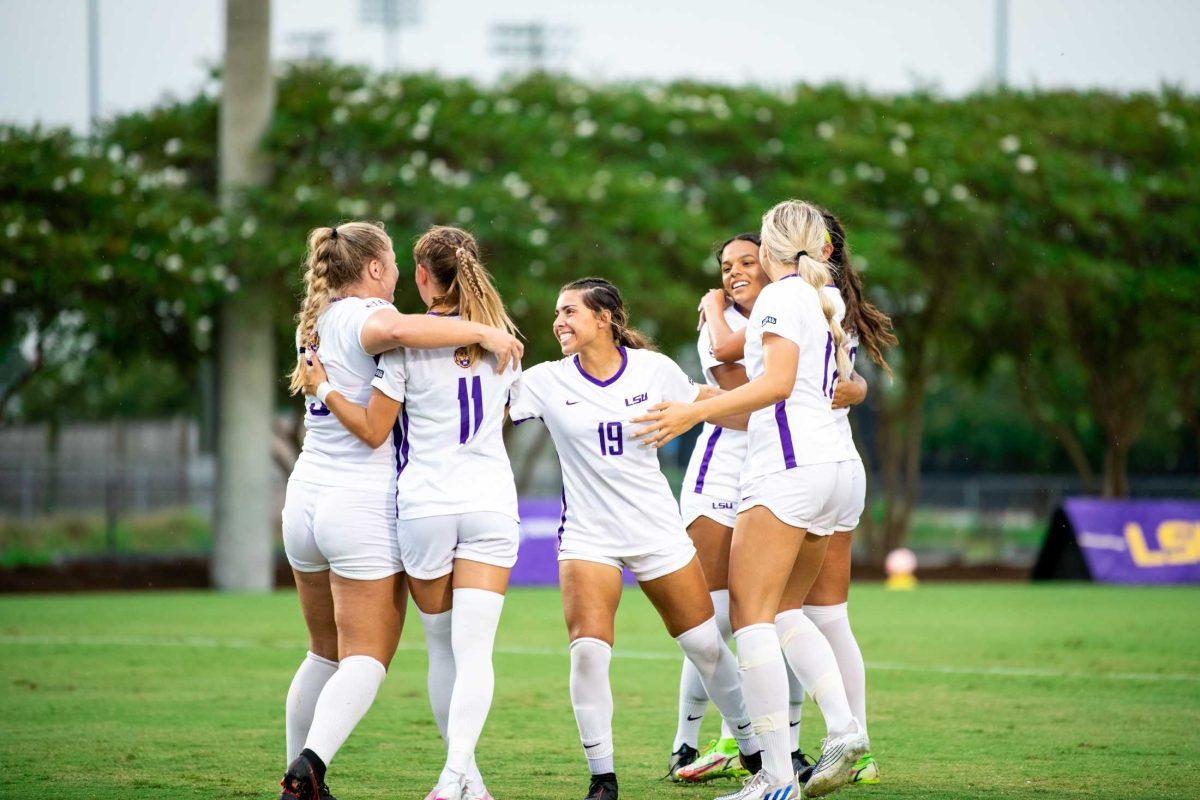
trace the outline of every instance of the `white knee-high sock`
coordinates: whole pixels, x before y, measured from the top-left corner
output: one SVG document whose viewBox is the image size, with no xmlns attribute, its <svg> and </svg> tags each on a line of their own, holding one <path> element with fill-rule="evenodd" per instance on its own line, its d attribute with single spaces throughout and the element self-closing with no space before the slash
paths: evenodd
<svg viewBox="0 0 1200 800">
<path fill-rule="evenodd" d="M 707 692 L 726 720 L 730 721 L 734 736 L 742 752 L 749 753 L 757 752 L 760 748 L 754 740 L 751 721 L 744 702 L 735 657 L 723 639 L 715 619 L 711 618 L 696 627 L 685 632 L 676 638 L 682 650 L 696 668 Z"/>
<path fill-rule="evenodd" d="M 609 668 L 612 652 L 611 645 L 594 638 L 585 637 L 574 640 L 570 646 L 570 694 L 579 732 L 591 773 L 595 775 L 615 772 L 612 728 L 613 702 L 609 677 Z"/>
<path fill-rule="evenodd" d="M 677 731 L 672 750 L 676 751 L 684 742 L 693 747 L 698 747 L 699 733 L 707 707 L 708 695 L 698 672 L 689 659 L 685 658 L 681 672 Z M 729 615 L 729 592 L 726 588 L 710 592 L 715 614 L 715 619 L 723 640 L 728 643 L 732 637 Z M 735 738 L 727 722 L 723 717 L 721 738 Z"/>
<path fill-rule="evenodd" d="M 789 665 L 787 672 L 789 687 L 789 725 L 791 749 L 795 751 L 800 749 L 800 740 L 803 702 L 805 694 L 805 688 Z"/>
<path fill-rule="evenodd" d="M 831 737 L 844 735 L 855 730 L 855 721 L 849 707 L 836 659 L 828 642 L 813 622 L 799 608 L 780 613 L 775 619 L 784 655 L 799 679 L 809 689 L 825 720 L 828 733 Z"/>
<path fill-rule="evenodd" d="M 473 588 L 453 589 L 453 601 L 451 635 L 456 675 L 449 711 L 447 734 L 448 757 L 439 785 L 446 783 L 456 775 L 467 775 L 474 760 L 475 748 L 491 706 L 494 688 L 494 674 L 492 658 L 495 637 L 505 597 L 495 592 Z"/>
<path fill-rule="evenodd" d="M 370 707 L 386 674 L 386 668 L 377 660 L 367 655 L 352 655 L 340 660 L 336 673 L 326 682 L 314 710 L 313 720 L 304 747 L 316 753 L 327 766 L 355 727 Z"/>
<path fill-rule="evenodd" d="M 309 651 L 296 672 L 289 688 L 286 701 L 285 712 L 286 746 L 286 762 L 288 766 L 300 753 L 312 722 L 314 709 L 322 689 L 337 670 L 338 662 L 321 657 Z"/>
<path fill-rule="evenodd" d="M 862 727 L 863 731 L 867 731 L 866 704 L 865 666 L 861 651 L 849 623 L 847 603 L 829 606 L 804 606 L 803 610 L 806 616 L 813 621 L 828 641 L 834 653 L 843 681 L 848 701 L 852 712 Z"/>
<path fill-rule="evenodd" d="M 753 728 L 763 748 L 762 762 L 763 768 L 773 784 L 783 784 L 793 780 L 790 752 L 788 745 L 786 668 L 775 625 L 768 623 L 761 623 L 742 628 L 734 633 L 743 693 Z"/>
<path fill-rule="evenodd" d="M 452 611 L 447 611 L 436 614 L 426 614 L 418 609 L 424 630 L 428 657 L 427 689 L 431 707 L 439 733 L 446 740 L 450 704 L 455 681 L 456 669 L 451 637 L 451 621 Z"/>
</svg>

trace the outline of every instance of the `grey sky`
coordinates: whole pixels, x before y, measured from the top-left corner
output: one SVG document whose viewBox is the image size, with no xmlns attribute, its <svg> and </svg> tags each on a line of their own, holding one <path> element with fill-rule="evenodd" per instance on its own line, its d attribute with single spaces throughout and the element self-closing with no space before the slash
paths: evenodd
<svg viewBox="0 0 1200 800">
<path fill-rule="evenodd" d="M 494 79 L 504 63 L 489 51 L 488 28 L 494 22 L 539 20 L 573 29 L 571 54 L 557 65 L 588 80 L 693 77 L 729 83 L 844 82 L 887 93 L 930 84 L 949 94 L 968 92 L 989 80 L 993 63 L 994 0 L 504 0 L 422 0 L 421 23 L 400 35 L 401 67 Z M 1200 55 L 1194 40 L 1200 25 L 1200 1 L 1179 0 L 1010 0 L 1010 83 L 1022 87 L 1101 87 L 1120 90 L 1155 89 L 1164 82 L 1200 91 Z M 220 60 L 223 0 L 101 0 L 102 114 L 108 115 L 148 105 L 166 94 L 189 95 L 204 83 L 206 66 Z M 0 121 L 84 127 L 86 119 L 86 0 L 0 0 Z M 331 56 L 341 61 L 381 65 L 384 59 L 382 34 L 358 23 L 358 0 L 273 0 L 273 50 L 278 58 L 297 54 L 294 32 L 328 31 Z"/>
</svg>

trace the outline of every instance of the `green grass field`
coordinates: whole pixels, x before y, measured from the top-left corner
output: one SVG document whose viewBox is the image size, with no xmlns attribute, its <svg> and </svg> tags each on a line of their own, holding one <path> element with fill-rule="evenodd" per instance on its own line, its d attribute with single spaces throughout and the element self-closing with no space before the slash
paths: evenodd
<svg viewBox="0 0 1200 800">
<path fill-rule="evenodd" d="M 1194 798 L 1199 794 L 1194 771 L 1200 745 L 1200 589 L 1123 589 L 1086 586 L 926 586 L 907 594 L 863 584 L 853 591 L 852 618 L 869 666 L 869 709 L 873 748 L 884 774 L 882 786 L 846 789 L 841 796 L 905 798 Z M 272 798 L 283 763 L 282 700 L 306 644 L 294 593 L 259 597 L 174 593 L 5 597 L 0 599 L 0 792 L 2 798 Z M 498 800 L 583 797 L 586 773 L 568 700 L 565 637 L 555 590 L 517 590 L 510 597 L 498 640 L 496 699 L 477 759 Z M 679 656 L 647 602 L 635 589 L 622 605 L 613 670 L 617 759 L 623 798 L 711 798 L 733 784 L 681 787 L 661 781 L 674 729 Z M 440 769 L 442 754 L 425 698 L 425 661 L 415 612 L 378 701 L 331 766 L 329 782 L 341 800 L 424 797 Z M 804 745 L 813 749 L 824 733 L 815 709 L 806 709 Z"/>
</svg>

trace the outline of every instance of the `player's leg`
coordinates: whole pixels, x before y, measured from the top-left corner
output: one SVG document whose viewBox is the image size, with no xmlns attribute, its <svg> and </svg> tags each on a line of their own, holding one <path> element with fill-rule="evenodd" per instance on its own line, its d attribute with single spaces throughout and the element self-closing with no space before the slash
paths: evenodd
<svg viewBox="0 0 1200 800">
<path fill-rule="evenodd" d="M 475 766 L 475 749 L 492 703 L 494 688 L 493 649 L 512 566 L 515 562 L 519 535 L 518 522 L 502 514 L 482 512 L 458 515 L 459 538 L 453 572 L 452 645 L 456 674 L 447 725 L 448 759 L 438 782 L 439 788 L 464 783 L 466 798 L 486 797 L 487 792 Z"/>
<path fill-rule="evenodd" d="M 336 672 L 338 665 L 337 631 L 328 571 L 304 572 L 292 569 L 303 616 L 309 633 L 309 650 L 294 676 L 289 688 L 286 705 L 286 764 L 290 764 L 299 753 L 308 734 L 317 700 L 325 684 Z"/>
<path fill-rule="evenodd" d="M 751 729 L 751 721 L 742 698 L 736 659 L 726 643 L 716 622 L 712 604 L 699 561 L 693 554 L 693 548 L 675 547 L 629 561 L 645 594 L 658 611 L 667 629 L 696 668 L 708 695 L 731 725 L 741 753 L 745 756 L 748 768 L 757 772 L 760 747 Z"/>
<path fill-rule="evenodd" d="M 731 635 L 728 618 L 728 598 L 727 579 L 729 550 L 733 528 L 705 515 L 694 517 L 686 529 L 695 547 L 712 601 L 718 626 L 727 642 Z M 668 775 L 674 780 L 680 779 L 679 770 L 692 764 L 699 758 L 699 734 L 708 703 L 708 697 L 696 667 L 686 657 L 682 663 L 676 736 L 673 743 Z M 723 757 L 715 745 L 708 754 L 710 759 Z M 712 775 L 712 765 L 706 765 L 705 775 Z"/>
<path fill-rule="evenodd" d="M 614 636 L 614 621 L 621 594 L 621 569 L 619 564 L 575 559 L 559 561 L 560 581 L 564 614 L 570 642 L 570 696 L 581 740 L 591 774 L 588 798 L 616 799 L 617 793 L 612 732 L 613 702 L 609 674 Z"/>
<path fill-rule="evenodd" d="M 735 523 L 729 563 L 730 611 L 744 698 L 753 726 L 763 748 L 763 768 L 743 789 L 728 797 L 749 800 L 780 789 L 787 794 L 797 790 L 790 760 L 787 721 L 787 685 L 786 668 L 775 626 L 775 613 L 805 532 L 784 523 L 764 506 L 754 505 L 740 512 Z"/>
</svg>

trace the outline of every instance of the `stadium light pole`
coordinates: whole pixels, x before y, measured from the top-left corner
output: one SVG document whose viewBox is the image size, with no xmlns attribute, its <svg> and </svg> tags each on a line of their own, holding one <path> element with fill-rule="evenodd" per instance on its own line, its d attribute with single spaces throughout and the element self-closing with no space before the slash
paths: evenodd
<svg viewBox="0 0 1200 800">
<path fill-rule="evenodd" d="M 88 85 L 88 118 L 89 132 L 94 136 L 97 132 L 97 128 L 100 111 L 99 10 L 99 0 L 88 0 L 87 15 Z"/>
<path fill-rule="evenodd" d="M 490 28 L 490 51 L 507 62 L 510 69 L 534 71 L 545 71 L 553 60 L 559 60 L 568 56 L 571 49 L 571 40 L 575 33 L 573 29 L 565 26 L 551 26 L 544 22 L 531 21 L 523 23 L 495 23 Z"/>
<path fill-rule="evenodd" d="M 1008 84 L 1009 32 L 1009 7 L 1008 0 L 995 0 L 995 51 L 994 82 L 997 89 L 1005 88 Z"/>
<path fill-rule="evenodd" d="M 360 0 L 360 18 L 363 23 L 381 27 L 383 34 L 383 46 L 384 50 L 383 67 L 394 71 L 399 65 L 399 33 L 402 28 L 416 25 L 419 21 L 419 0 Z"/>
<path fill-rule="evenodd" d="M 217 342 L 217 487 L 211 577 L 214 587 L 226 591 L 269 591 L 273 586 L 273 467 L 271 451 L 274 400 L 277 389 L 274 352 L 274 317 L 263 310 L 273 307 L 268 282 L 242 274 L 240 287 L 221 304 Z M 225 48 L 218 137 L 218 187 L 223 215 L 237 220 L 245 190 L 266 184 L 269 176 L 269 160 L 259 146 L 273 115 L 275 100 L 274 82 L 270 61 L 270 0 L 225 0 Z"/>
</svg>

